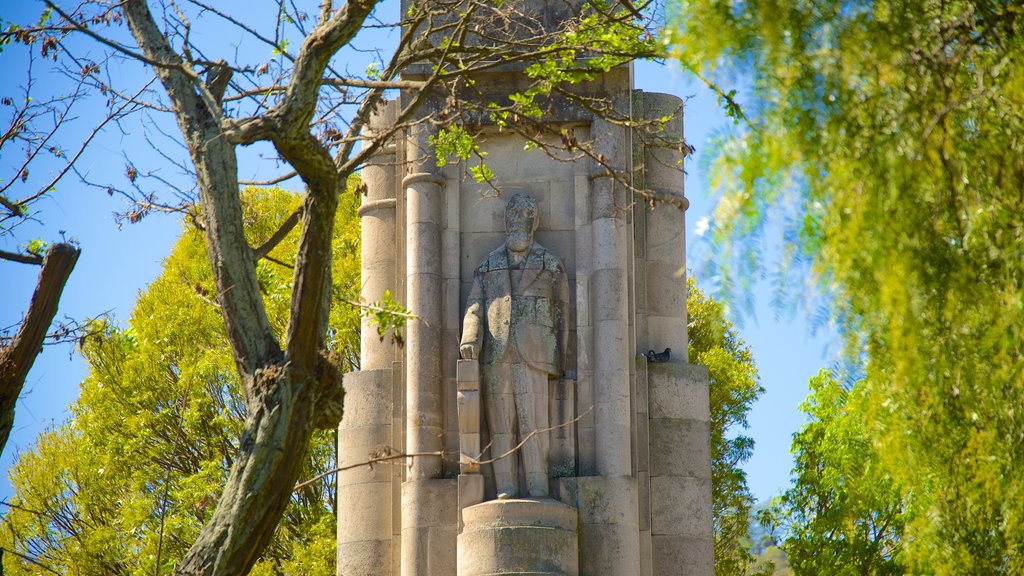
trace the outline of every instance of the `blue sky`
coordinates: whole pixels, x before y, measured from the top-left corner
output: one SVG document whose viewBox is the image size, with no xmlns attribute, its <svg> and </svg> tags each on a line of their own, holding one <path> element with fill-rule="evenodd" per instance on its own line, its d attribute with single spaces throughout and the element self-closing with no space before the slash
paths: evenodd
<svg viewBox="0 0 1024 576">
<path fill-rule="evenodd" d="M 58 315 L 81 319 L 107 312 L 122 323 L 128 320 L 137 293 L 156 277 L 180 227 L 176 217 L 156 214 L 118 229 L 112 213 L 126 209 L 124 200 L 78 183 L 70 176 L 40 205 L 39 224 L 24 226 L 14 238 L 0 239 L 0 248 L 10 250 L 33 238 L 59 239 L 59 230 L 81 242 L 82 255 L 66 289 Z M 804 420 L 797 407 L 807 394 L 806 380 L 829 362 L 830 334 L 812 335 L 806 317 L 797 314 L 780 318 L 770 306 L 771 288 L 765 281 L 755 285 L 753 314 L 744 316 L 739 333 L 752 349 L 766 392 L 750 413 L 750 434 L 756 441 L 754 456 L 745 466 L 752 491 L 759 501 L 769 498 L 787 485 L 792 463 L 789 448 L 791 436 Z M 711 249 L 694 231 L 699 221 L 708 218 L 715 199 L 699 167 L 701 156 L 709 152 L 709 136 L 731 126 L 711 92 L 669 64 L 642 62 L 635 66 L 636 87 L 647 91 L 672 93 L 688 99 L 684 117 L 686 138 L 698 151 L 687 167 L 686 193 L 691 203 L 686 219 L 689 269 L 699 283 L 703 279 L 696 255 Z M 30 446 L 38 432 L 68 417 L 67 406 L 76 399 L 78 386 L 85 374 L 85 366 L 69 346 L 47 346 L 34 365 L 18 404 L 14 430 L 0 461 L 4 474 L 0 482 L 0 498 L 11 494 L 6 475 L 18 452 Z M 137 153 L 139 122 L 107 131 L 83 159 L 82 167 L 94 175 L 124 174 L 127 150 Z M 39 268 L 0 261 L 0 328 L 16 324 L 27 306 Z M 5 95 L 15 94 L 24 83 L 24 60 L 15 49 L 0 52 L 0 71 L 6 79 L 0 90 Z M 261 161 L 260 150 L 254 150 L 240 164 L 244 179 L 266 177 L 273 172 L 272 162 Z M 15 20 L 38 11 L 34 5 L 22 6 L 4 18 Z M 18 158 L 5 154 L 0 159 L 0 171 L 7 175 Z M 57 85 L 63 78 L 44 74 L 38 82 Z M 778 247 L 769 244 L 764 249 L 767 259 L 778 253 Z M 74 130 L 88 130 L 88 118 L 81 118 Z M 144 165 L 146 158 L 132 160 Z"/>
</svg>

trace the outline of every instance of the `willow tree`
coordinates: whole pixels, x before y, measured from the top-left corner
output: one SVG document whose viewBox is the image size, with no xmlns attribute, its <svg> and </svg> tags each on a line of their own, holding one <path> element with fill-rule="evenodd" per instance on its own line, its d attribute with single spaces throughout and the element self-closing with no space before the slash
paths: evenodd
<svg viewBox="0 0 1024 576">
<path fill-rule="evenodd" d="M 721 89 L 739 128 L 720 142 L 710 169 L 721 198 L 709 230 L 720 250 L 721 287 L 737 295 L 762 263 L 757 249 L 767 222 L 779 223 L 784 243 L 780 277 L 806 266 L 848 340 L 848 354 L 864 360 L 867 430 L 896 479 L 920 497 L 907 531 L 905 560 L 915 573 L 1020 573 L 1024 568 L 1024 485 L 1018 472 L 1024 465 L 1024 409 L 1024 219 L 1020 218 L 1024 185 L 1024 13 L 1013 3 L 990 1 L 889 0 L 808 2 L 801 0 L 730 2 L 700 0 L 678 4 L 676 30 L 680 38 L 702 38 L 678 48 L 683 63 L 723 87 L 736 80 L 750 87 L 749 99 Z"/>
<path fill-rule="evenodd" d="M 235 574 L 248 572 L 266 546 L 291 497 L 314 430 L 335 427 L 342 412 L 341 372 L 325 343 L 330 299 L 331 246 L 336 236 L 335 215 L 345 182 L 399 131 L 421 123 L 439 123 L 439 155 L 473 156 L 472 131 L 485 122 L 521 132 L 541 145 L 540 120 L 553 94 L 562 99 L 577 98 L 566 85 L 589 80 L 631 59 L 660 54 L 651 29 L 652 6 L 595 2 L 570 3 L 571 10 L 556 10 L 565 20 L 533 14 L 517 3 L 469 0 L 405 2 L 394 23 L 375 11 L 378 0 L 323 1 L 304 10 L 291 1 L 269 5 L 270 19 L 247 3 L 230 7 L 198 0 L 155 2 L 156 11 L 144 0 L 56 3 L 48 0 L 41 20 L 5 26 L 0 43 L 19 43 L 37 51 L 69 78 L 71 90 L 93 90 L 105 103 L 98 129 L 124 125 L 124 115 L 134 112 L 172 145 L 160 147 L 152 166 L 130 159 L 123 178 L 74 170 L 78 156 L 41 148 L 89 184 L 111 194 L 123 194 L 133 202 L 124 219 L 134 223 L 153 210 L 180 210 L 194 219 L 205 238 L 215 286 L 211 293 L 224 323 L 247 413 L 232 469 L 214 511 L 175 571 L 184 574 Z M 305 186 L 300 208 L 279 222 L 278 230 L 257 246 L 248 239 L 240 195 L 239 159 L 266 153 L 282 167 L 275 183 L 294 176 Z M 301 234 L 290 262 L 294 270 L 284 334 L 276 333 L 260 291 L 260 262 L 298 224 Z M 475 93 L 473 73 L 521 63 L 525 73 L 521 94 L 493 103 Z M 369 132 L 363 128 L 389 94 L 404 91 L 395 125 Z M 563 146 L 605 163 L 590 143 L 567 138 Z M 615 106 L 590 98 L 578 98 L 590 110 L 612 114 Z M 360 50 L 371 50 L 376 62 L 357 66 Z M 187 176 L 169 183 L 166 169 Z M 489 172 L 479 165 L 475 174 L 486 180 Z M 261 45 L 258 57 L 246 47 Z M 89 150 L 89 137 L 76 149 Z M 629 174 L 611 174 L 629 182 Z M 621 114 L 609 120 L 628 122 Z"/>
</svg>

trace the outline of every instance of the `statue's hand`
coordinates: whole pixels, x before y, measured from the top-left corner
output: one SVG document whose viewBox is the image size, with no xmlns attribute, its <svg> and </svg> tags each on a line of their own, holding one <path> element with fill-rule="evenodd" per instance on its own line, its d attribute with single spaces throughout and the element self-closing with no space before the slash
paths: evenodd
<svg viewBox="0 0 1024 576">
<path fill-rule="evenodd" d="M 477 345 L 470 343 L 461 345 L 460 350 L 460 355 L 462 359 L 476 359 L 478 355 Z"/>
</svg>

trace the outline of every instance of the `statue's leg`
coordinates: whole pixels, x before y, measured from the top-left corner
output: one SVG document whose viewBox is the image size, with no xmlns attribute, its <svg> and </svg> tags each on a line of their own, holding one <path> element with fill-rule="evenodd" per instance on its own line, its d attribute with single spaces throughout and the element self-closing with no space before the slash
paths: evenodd
<svg viewBox="0 0 1024 576">
<path fill-rule="evenodd" d="M 503 458 L 498 457 L 511 451 L 516 442 L 515 417 L 515 405 L 511 383 L 512 379 L 510 365 L 503 362 L 482 366 L 481 376 L 488 428 L 490 433 L 490 453 L 492 459 L 498 458 L 492 463 L 498 498 L 516 497 L 518 493 L 516 466 L 517 455 L 513 453 Z"/>
<path fill-rule="evenodd" d="M 544 388 L 543 397 L 547 398 L 547 375 L 542 372 L 532 369 L 524 363 L 514 363 L 512 367 L 512 380 L 521 438 L 534 431 L 541 430 L 547 427 L 548 416 L 545 410 L 542 416 L 536 408 L 539 386 L 537 381 L 543 381 Z M 547 432 L 539 432 L 527 441 L 521 448 L 529 496 L 536 498 L 543 498 L 549 496 L 547 462 L 549 441 Z"/>
</svg>

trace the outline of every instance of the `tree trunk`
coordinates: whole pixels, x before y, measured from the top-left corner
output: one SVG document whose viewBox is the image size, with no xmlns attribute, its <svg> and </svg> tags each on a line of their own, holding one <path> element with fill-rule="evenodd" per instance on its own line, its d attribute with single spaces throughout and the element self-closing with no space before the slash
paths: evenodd
<svg viewBox="0 0 1024 576">
<path fill-rule="evenodd" d="M 290 368 L 275 367 L 259 371 L 255 385 L 260 391 L 252 412 L 246 421 L 237 458 L 214 514 L 175 571 L 179 575 L 225 576 L 247 574 L 258 559 L 270 540 L 281 516 L 290 502 L 316 422 L 313 416 L 316 412 L 315 375 L 303 375 Z"/>
<path fill-rule="evenodd" d="M 80 254 L 79 248 L 66 243 L 58 243 L 49 248 L 43 261 L 38 282 L 23 322 L 9 346 L 0 349 L 0 453 L 5 446 L 13 425 L 16 402 L 21 393 L 29 371 L 42 347 L 47 332 L 56 313 L 63 290 Z"/>
</svg>

